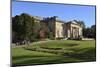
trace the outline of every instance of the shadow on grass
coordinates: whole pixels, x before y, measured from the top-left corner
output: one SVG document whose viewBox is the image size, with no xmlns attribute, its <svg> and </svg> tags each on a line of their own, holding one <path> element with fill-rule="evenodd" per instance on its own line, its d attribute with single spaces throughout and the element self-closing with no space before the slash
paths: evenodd
<svg viewBox="0 0 100 67">
<path fill-rule="evenodd" d="M 31 51 L 43 52 L 46 53 L 59 54 L 64 54 L 65 49 L 64 51 L 64 49 L 59 47 L 60 48 L 56 48 L 46 47 L 37 47 L 39 48 L 33 47 L 23 47 L 23 49 Z M 65 46 L 71 47 L 79 45 L 80 44 L 68 44 Z"/>
<path fill-rule="evenodd" d="M 58 57 L 59 56 L 55 57 L 57 56 L 54 57 L 54 56 L 51 57 L 39 57 L 33 58 L 26 60 L 20 61 L 22 62 L 13 63 L 13 65 L 18 66 L 22 65 L 20 66 L 27 65 L 40 65 L 43 64 L 41 65 L 46 64 L 52 64 L 65 63 L 71 63 L 76 62 L 80 62 L 82 61 L 74 58 Z"/>
<path fill-rule="evenodd" d="M 25 47 L 27 48 L 23 48 L 26 50 L 39 52 L 47 53 L 58 54 L 62 53 L 62 48 L 31 48 Z"/>
<path fill-rule="evenodd" d="M 40 52 L 44 52 L 58 54 L 62 54 L 62 56 L 73 58 L 82 59 L 80 60 L 89 61 L 96 61 L 96 48 L 92 47 L 88 48 L 81 49 L 77 49 L 73 48 L 75 49 L 69 49 L 74 51 L 72 52 L 68 52 L 64 53 L 63 51 L 58 52 L 60 51 L 54 51 L 48 50 L 50 51 L 43 50 L 39 50 Z M 37 51 L 38 50 L 28 49 L 29 50 Z M 48 49 L 47 47 L 46 49 Z M 57 49 L 56 48 L 56 50 L 57 50 Z"/>
<path fill-rule="evenodd" d="M 96 61 L 96 49 L 91 47 L 91 48 L 77 49 L 73 49 L 74 52 L 64 53 L 60 56 L 37 56 L 27 55 L 21 56 L 13 57 L 14 62 L 13 63 L 13 67 L 15 66 L 19 66 L 22 65 L 20 66 L 27 65 L 34 65 L 47 64 L 51 64 L 64 63 L 68 63 L 83 62 L 87 62 Z M 31 51 L 33 50 L 28 49 Z"/>
<path fill-rule="evenodd" d="M 37 57 L 41 57 L 42 56 L 38 56 L 28 55 L 25 55 L 21 56 L 14 57 L 11 59 L 15 60 L 24 59 L 31 58 L 35 57 L 33 58 Z M 44 57 L 43 55 L 42 57 Z"/>
<path fill-rule="evenodd" d="M 15 66 L 19 66 L 22 65 L 20 66 L 26 65 L 30 65 L 31 64 L 35 65 L 42 64 L 57 64 L 58 63 L 71 62 L 69 63 L 77 61 L 77 59 L 69 58 L 68 58 L 61 56 L 40 56 L 26 55 L 22 55 L 24 56 L 19 56 L 13 57 L 13 67 Z"/>
<path fill-rule="evenodd" d="M 39 47 L 43 49 L 54 50 L 62 50 L 62 48 L 55 48 L 43 47 Z"/>
<path fill-rule="evenodd" d="M 72 58 L 70 57 L 80 59 L 86 61 L 96 61 L 96 49 L 94 48 L 83 48 L 85 49 L 76 50 L 72 53 L 64 53 L 63 55 L 67 57 L 69 57 Z M 75 53 L 75 51 L 76 51 L 76 52 Z M 77 51 L 78 51 L 78 52 L 77 53 Z"/>
</svg>

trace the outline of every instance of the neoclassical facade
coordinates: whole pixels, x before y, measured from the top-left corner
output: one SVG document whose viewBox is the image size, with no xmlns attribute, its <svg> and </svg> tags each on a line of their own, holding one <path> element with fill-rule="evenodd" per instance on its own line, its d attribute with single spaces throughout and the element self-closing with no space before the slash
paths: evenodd
<svg viewBox="0 0 100 67">
<path fill-rule="evenodd" d="M 65 23 L 65 36 L 69 38 L 77 38 L 82 37 L 82 26 L 81 25 L 74 21 L 69 21 L 71 22 Z"/>
<path fill-rule="evenodd" d="M 55 38 L 75 38 L 73 39 L 77 38 L 82 37 L 82 26 L 75 21 L 74 20 L 72 21 L 67 22 L 63 21 L 58 18 L 54 18 L 56 19 L 52 19 L 48 21 L 48 26 L 50 26 L 54 35 Z"/>
<path fill-rule="evenodd" d="M 42 23 L 46 23 L 46 24 L 50 29 L 52 32 L 55 39 L 58 38 L 70 38 L 75 39 L 81 37 L 82 37 L 82 25 L 76 22 L 75 20 L 67 22 L 60 20 L 58 17 L 54 16 L 55 17 L 51 17 L 42 19 Z M 40 20 L 39 19 L 39 21 L 40 21 Z"/>
</svg>

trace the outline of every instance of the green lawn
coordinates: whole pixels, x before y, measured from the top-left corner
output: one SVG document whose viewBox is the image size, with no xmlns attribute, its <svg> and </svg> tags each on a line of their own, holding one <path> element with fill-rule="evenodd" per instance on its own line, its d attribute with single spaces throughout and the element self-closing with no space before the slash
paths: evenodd
<svg viewBox="0 0 100 67">
<path fill-rule="evenodd" d="M 70 40 L 53 40 L 55 41 L 51 41 L 40 43 L 35 43 L 34 45 L 34 43 L 29 46 L 25 45 L 27 46 L 21 47 L 16 47 L 12 48 L 12 59 L 13 65 L 24 65 L 35 64 L 33 65 L 42 64 L 61 63 L 65 63 L 80 62 L 84 62 L 95 61 L 96 59 L 96 54 L 95 56 L 96 50 L 95 48 L 96 44 L 95 46 L 95 41 L 86 41 Z"/>
</svg>

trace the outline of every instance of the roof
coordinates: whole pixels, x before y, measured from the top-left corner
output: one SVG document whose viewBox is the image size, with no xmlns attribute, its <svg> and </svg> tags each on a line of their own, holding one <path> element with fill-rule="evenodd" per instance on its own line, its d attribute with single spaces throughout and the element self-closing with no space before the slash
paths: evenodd
<svg viewBox="0 0 100 67">
<path fill-rule="evenodd" d="M 43 18 L 38 16 L 31 16 L 34 18 L 38 20 L 43 20 Z"/>
<path fill-rule="evenodd" d="M 56 16 L 55 20 L 62 23 L 66 23 L 66 22 L 57 17 Z"/>
<path fill-rule="evenodd" d="M 62 23 L 67 23 L 65 21 L 58 19 L 55 20 Z"/>
<path fill-rule="evenodd" d="M 74 20 L 70 21 L 69 21 L 66 23 L 64 24 L 73 24 L 81 26 L 81 25 Z"/>
</svg>

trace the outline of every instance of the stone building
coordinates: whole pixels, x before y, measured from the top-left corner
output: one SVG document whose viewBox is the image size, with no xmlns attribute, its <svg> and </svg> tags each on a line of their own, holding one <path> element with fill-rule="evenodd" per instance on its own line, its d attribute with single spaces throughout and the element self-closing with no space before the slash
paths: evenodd
<svg viewBox="0 0 100 67">
<path fill-rule="evenodd" d="M 55 39 L 58 38 L 69 38 L 74 39 L 82 37 L 82 28 L 81 24 L 77 23 L 75 20 L 67 22 L 61 20 L 56 16 L 52 17 L 44 18 L 41 20 L 41 23 L 45 23 L 46 25 L 47 26 L 48 26 L 51 32 L 52 32 Z M 38 18 L 37 21 L 40 21 Z M 37 18 L 37 17 L 36 16 L 36 18 Z"/>
<path fill-rule="evenodd" d="M 65 24 L 65 31 L 64 29 L 65 33 L 65 37 L 71 38 L 74 39 L 78 38 L 82 38 L 82 26 L 76 22 L 75 21 L 71 21 L 66 23 Z"/>
<path fill-rule="evenodd" d="M 59 19 L 59 18 L 55 16 L 53 17 L 45 19 L 47 20 L 46 23 L 48 23 L 49 28 L 51 29 L 55 38 L 70 38 L 74 39 L 82 37 L 82 26 L 80 24 L 73 20 L 73 21 L 66 22 Z"/>
</svg>

